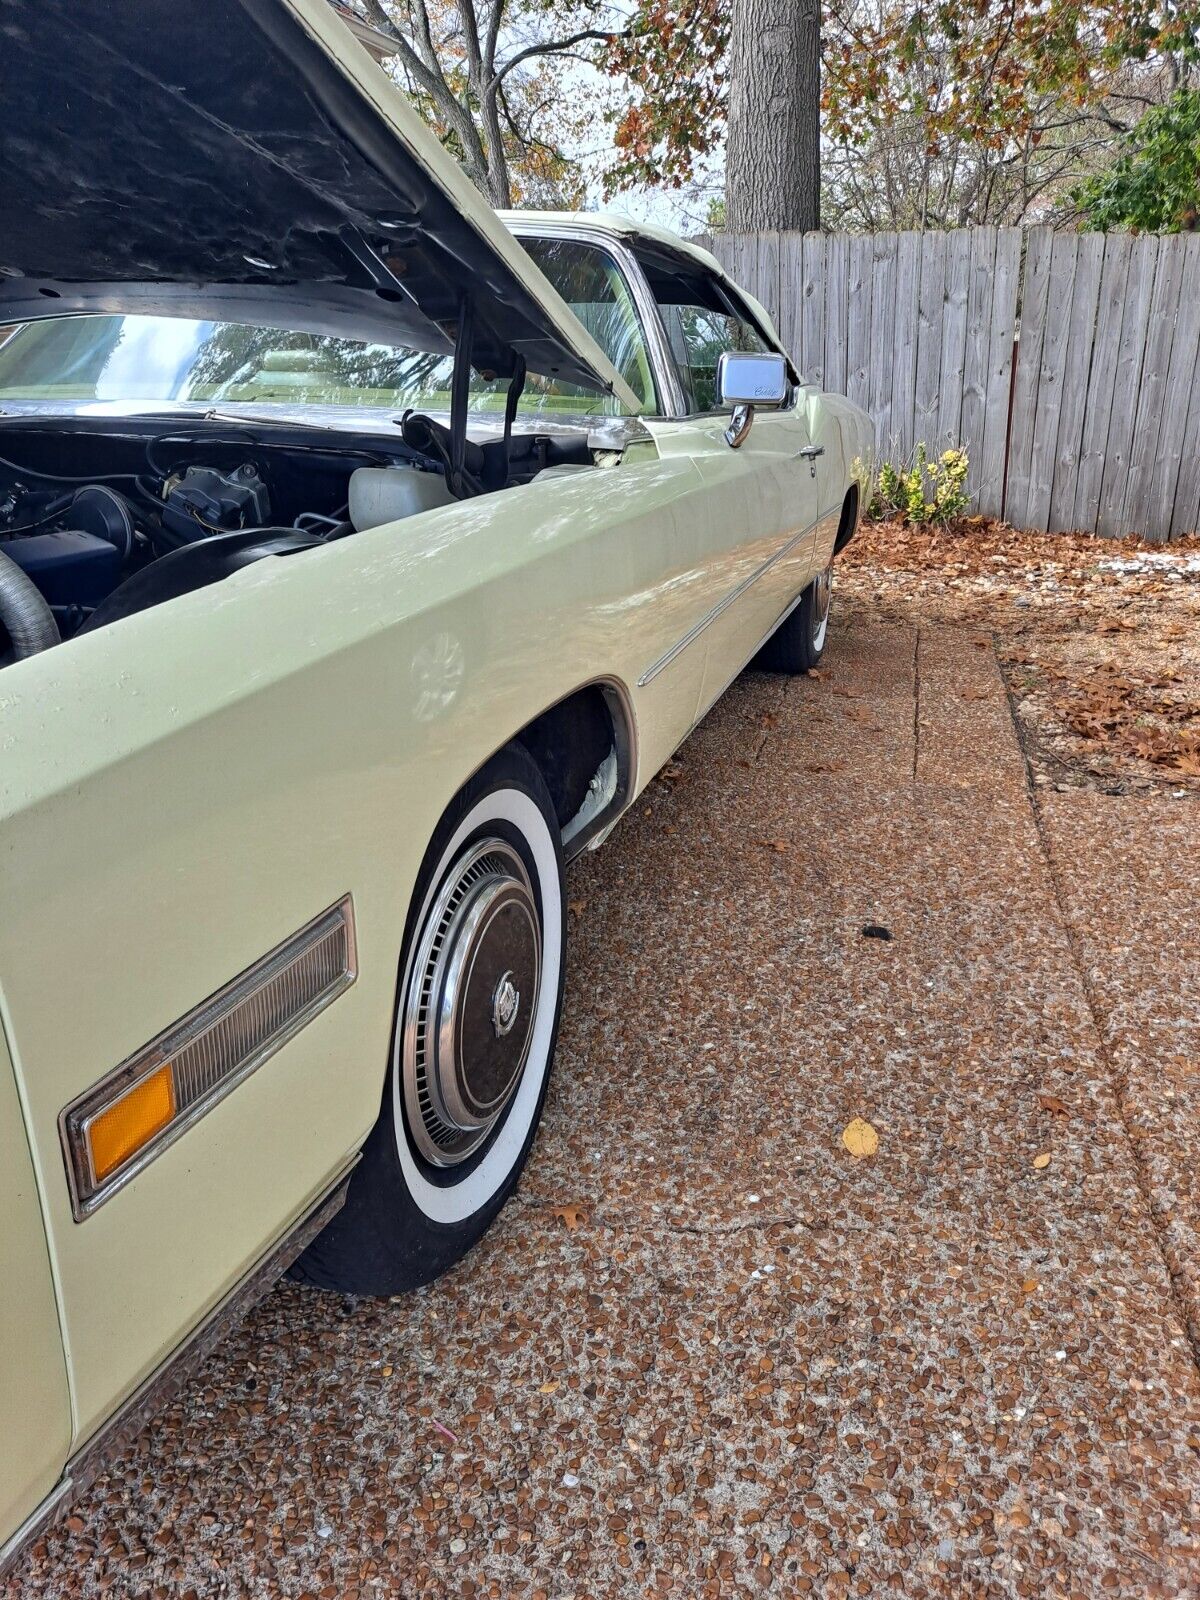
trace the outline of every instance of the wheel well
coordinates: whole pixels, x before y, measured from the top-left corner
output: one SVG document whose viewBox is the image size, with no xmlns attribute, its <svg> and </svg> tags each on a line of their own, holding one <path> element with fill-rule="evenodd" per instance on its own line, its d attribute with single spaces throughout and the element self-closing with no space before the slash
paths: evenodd
<svg viewBox="0 0 1200 1600">
<path fill-rule="evenodd" d="M 857 526 L 859 503 L 859 488 L 857 484 L 851 484 L 844 500 L 834 547 L 834 555 L 841 551 L 853 536 Z"/>
<path fill-rule="evenodd" d="M 624 695 L 614 684 L 594 683 L 581 688 L 534 719 L 514 737 L 529 753 L 540 768 L 556 811 L 568 856 L 575 854 L 621 810 L 629 796 L 633 767 L 633 723 Z"/>
</svg>

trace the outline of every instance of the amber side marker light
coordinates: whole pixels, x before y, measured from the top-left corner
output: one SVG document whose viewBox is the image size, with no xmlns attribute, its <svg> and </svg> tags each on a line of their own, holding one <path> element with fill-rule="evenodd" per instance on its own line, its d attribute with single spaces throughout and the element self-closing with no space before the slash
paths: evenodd
<svg viewBox="0 0 1200 1600">
<path fill-rule="evenodd" d="M 122 1063 L 60 1113 L 59 1128 L 74 1218 L 81 1222 L 212 1109 L 356 980 L 357 964 L 352 901 L 348 895 L 253 964 Z"/>
<path fill-rule="evenodd" d="M 174 1117 L 176 1108 L 172 1073 L 169 1065 L 163 1067 L 136 1085 L 114 1104 L 90 1119 L 83 1126 L 82 1131 L 94 1182 L 101 1182 L 138 1151 Z"/>
</svg>

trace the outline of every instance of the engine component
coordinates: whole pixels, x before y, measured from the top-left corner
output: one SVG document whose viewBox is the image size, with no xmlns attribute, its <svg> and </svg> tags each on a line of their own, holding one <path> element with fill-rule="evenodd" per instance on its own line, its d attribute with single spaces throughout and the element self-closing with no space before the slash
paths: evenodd
<svg viewBox="0 0 1200 1600">
<path fill-rule="evenodd" d="M 121 563 L 128 560 L 135 547 L 135 524 L 133 508 L 124 496 L 106 486 L 97 484 L 87 486 L 77 491 L 60 521 L 67 527 L 80 530 L 108 542 L 117 549 Z"/>
<path fill-rule="evenodd" d="M 23 571 L 52 606 L 93 608 L 112 591 L 121 578 L 122 551 L 107 539 L 77 528 L 66 528 L 5 540 L 0 547 L 10 560 Z"/>
<path fill-rule="evenodd" d="M 263 526 L 269 516 L 270 504 L 266 486 L 253 463 L 245 463 L 228 475 L 210 467 L 190 466 L 182 475 L 168 479 L 162 516 L 163 536 L 160 542 L 169 549 L 205 538 L 212 534 Z"/>
<path fill-rule="evenodd" d="M 19 660 L 37 653 L 60 642 L 60 634 L 52 613 L 43 596 L 27 575 L 0 551 L 0 633 L 7 633 L 7 649 L 0 648 L 0 662 L 8 654 Z"/>
<path fill-rule="evenodd" d="M 349 518 L 357 532 L 372 528 L 436 507 L 455 503 L 443 476 L 438 473 L 421 471 L 409 466 L 390 467 L 361 467 L 352 472 L 349 481 Z"/>
<path fill-rule="evenodd" d="M 83 634 L 156 605 L 220 581 L 241 568 L 268 556 L 286 556 L 303 550 L 324 548 L 325 541 L 318 535 L 291 528 L 257 528 L 203 538 L 178 548 L 134 573 L 97 608 L 79 631 Z"/>
</svg>

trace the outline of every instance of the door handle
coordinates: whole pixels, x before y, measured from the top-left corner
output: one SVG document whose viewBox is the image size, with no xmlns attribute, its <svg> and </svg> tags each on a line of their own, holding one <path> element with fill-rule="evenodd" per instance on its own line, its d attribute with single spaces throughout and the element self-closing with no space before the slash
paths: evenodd
<svg viewBox="0 0 1200 1600">
<path fill-rule="evenodd" d="M 804 459 L 809 461 L 812 478 L 816 476 L 816 460 L 825 453 L 825 446 L 817 444 L 810 444 L 796 452 L 794 459 Z"/>
</svg>

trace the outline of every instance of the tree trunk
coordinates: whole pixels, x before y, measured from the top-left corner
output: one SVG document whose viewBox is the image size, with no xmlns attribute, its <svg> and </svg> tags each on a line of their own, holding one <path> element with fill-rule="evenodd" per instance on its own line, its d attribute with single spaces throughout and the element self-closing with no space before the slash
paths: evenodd
<svg viewBox="0 0 1200 1600">
<path fill-rule="evenodd" d="M 733 0 L 726 176 L 726 227 L 732 232 L 817 229 L 820 223 L 820 0 Z"/>
</svg>

